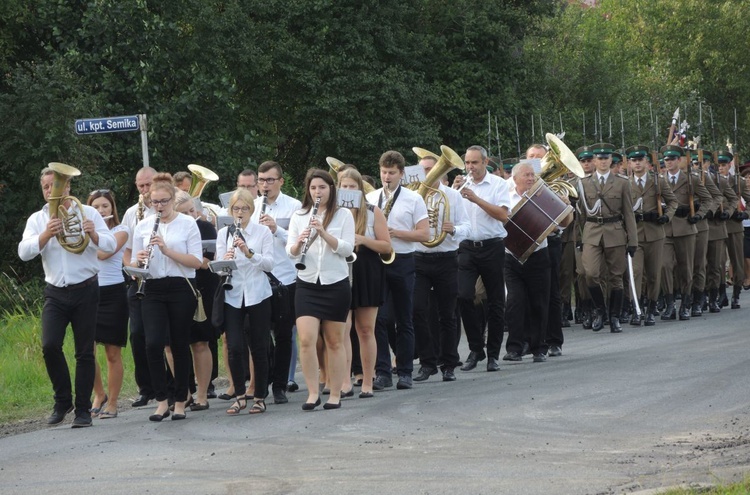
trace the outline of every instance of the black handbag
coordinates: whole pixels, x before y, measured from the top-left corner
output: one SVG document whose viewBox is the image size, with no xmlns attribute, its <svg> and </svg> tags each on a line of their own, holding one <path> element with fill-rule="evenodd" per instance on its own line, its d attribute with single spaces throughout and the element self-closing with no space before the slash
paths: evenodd
<svg viewBox="0 0 750 495">
<path fill-rule="evenodd" d="M 272 289 L 271 304 L 272 309 L 271 322 L 273 324 L 280 322 L 286 315 L 289 307 L 288 296 L 288 288 L 282 283 L 270 272 L 265 272 L 269 280 Z"/>
<path fill-rule="evenodd" d="M 213 299 L 213 309 L 211 315 L 211 325 L 215 328 L 217 333 L 220 334 L 224 332 L 224 312 L 225 296 L 226 290 L 223 285 L 224 279 L 223 276 L 216 288 Z"/>
</svg>

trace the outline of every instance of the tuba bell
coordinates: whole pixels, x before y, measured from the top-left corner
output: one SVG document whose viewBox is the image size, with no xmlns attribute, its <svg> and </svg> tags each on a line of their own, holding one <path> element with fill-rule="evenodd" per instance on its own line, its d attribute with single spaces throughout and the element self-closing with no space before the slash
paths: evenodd
<svg viewBox="0 0 750 495">
<path fill-rule="evenodd" d="M 431 248 L 440 245 L 446 237 L 446 233 L 442 231 L 443 222 L 450 218 L 450 205 L 447 196 L 437 188 L 430 186 L 452 169 L 465 170 L 465 165 L 460 156 L 448 146 L 443 145 L 440 147 L 442 153 L 439 157 L 430 151 L 416 147 L 412 148 L 413 152 L 421 159 L 431 157 L 436 159 L 436 163 L 425 178 L 424 182 L 418 183 L 416 188 L 418 193 L 426 203 L 431 236 L 429 240 L 421 243 L 426 247 Z"/>
<path fill-rule="evenodd" d="M 580 178 L 584 177 L 585 174 L 578 160 L 572 151 L 566 146 L 562 140 L 552 133 L 547 133 L 545 137 L 549 146 L 549 150 L 541 161 L 541 170 L 540 177 L 556 194 L 567 196 L 571 198 L 578 198 L 578 194 L 574 187 L 562 177 L 569 172 Z"/>
<path fill-rule="evenodd" d="M 210 182 L 218 181 L 219 179 L 218 175 L 209 169 L 200 165 L 194 164 L 189 164 L 187 167 L 191 174 L 191 184 L 187 193 L 193 198 L 200 199 L 202 192 L 206 185 Z M 206 208 L 214 219 L 213 224 L 215 225 L 218 218 L 218 213 L 206 205 Z M 203 207 L 201 204 L 201 210 Z"/>
<path fill-rule="evenodd" d="M 59 217 L 62 221 L 63 231 L 55 236 L 63 249 L 74 254 L 80 254 L 84 252 L 90 241 L 89 235 L 83 232 L 82 224 L 85 220 L 83 204 L 74 196 L 62 196 L 67 188 L 72 177 L 78 176 L 82 173 L 76 168 L 66 164 L 56 162 L 48 163 L 48 168 L 53 171 L 54 179 L 48 202 L 50 219 Z M 81 214 L 80 218 L 76 212 L 70 213 L 64 204 L 69 201 L 75 203 Z"/>
<path fill-rule="evenodd" d="M 346 164 L 340 160 L 336 158 L 328 156 L 330 157 L 326 157 L 326 161 L 328 164 L 330 169 L 330 173 L 333 178 L 335 184 L 338 184 L 338 174 L 341 170 Z M 363 181 L 363 194 L 368 194 L 374 191 L 375 189 L 372 185 L 365 181 Z"/>
</svg>

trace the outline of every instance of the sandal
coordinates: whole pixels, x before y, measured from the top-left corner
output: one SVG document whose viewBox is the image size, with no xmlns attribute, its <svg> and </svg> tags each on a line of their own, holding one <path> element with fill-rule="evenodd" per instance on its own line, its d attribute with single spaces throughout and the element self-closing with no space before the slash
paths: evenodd
<svg viewBox="0 0 750 495">
<path fill-rule="evenodd" d="M 114 412 L 106 411 L 108 410 L 104 410 L 99 413 L 99 419 L 106 419 L 117 418 L 118 414 L 119 413 L 115 410 Z"/>
<path fill-rule="evenodd" d="M 237 415 L 243 410 L 247 407 L 247 400 L 244 396 L 242 397 L 238 397 L 230 408 L 226 410 L 226 415 Z M 241 405 L 241 401 L 245 403 Z"/>
<path fill-rule="evenodd" d="M 207 400 L 207 402 L 206 403 L 202 403 L 195 401 L 197 402 L 193 402 L 190 406 L 190 410 L 193 411 L 199 411 L 208 410 L 210 406 L 210 405 Z"/>
<path fill-rule="evenodd" d="M 266 410 L 266 405 L 264 400 L 262 399 L 257 399 L 259 400 L 255 400 L 249 411 L 249 414 L 260 414 L 265 412 Z"/>
<path fill-rule="evenodd" d="M 100 412 L 104 410 L 104 408 L 108 401 L 108 396 L 105 394 L 104 400 L 103 400 L 99 406 L 100 407 L 92 407 L 89 411 L 91 414 L 92 418 L 97 418 L 100 413 Z"/>
</svg>

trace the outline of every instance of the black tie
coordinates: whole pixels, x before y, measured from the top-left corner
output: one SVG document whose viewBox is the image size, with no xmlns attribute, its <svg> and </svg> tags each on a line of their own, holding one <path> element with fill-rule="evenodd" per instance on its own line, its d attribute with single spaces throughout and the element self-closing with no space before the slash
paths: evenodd
<svg viewBox="0 0 750 495">
<path fill-rule="evenodd" d="M 600 179 L 601 186 L 604 187 L 605 183 L 605 177 L 603 176 L 601 176 Z"/>
<path fill-rule="evenodd" d="M 638 181 L 638 185 L 641 190 L 643 190 L 643 186 L 644 186 L 643 182 L 643 178 L 639 178 Z"/>
<path fill-rule="evenodd" d="M 676 180 L 677 180 L 676 176 L 672 176 L 671 178 L 672 186 L 675 186 L 676 184 Z"/>
</svg>

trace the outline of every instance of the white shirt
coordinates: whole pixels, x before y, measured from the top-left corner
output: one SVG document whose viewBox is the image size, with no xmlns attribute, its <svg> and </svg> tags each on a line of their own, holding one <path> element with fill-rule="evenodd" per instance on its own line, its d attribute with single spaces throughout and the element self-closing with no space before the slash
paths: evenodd
<svg viewBox="0 0 750 495">
<path fill-rule="evenodd" d="M 291 218 L 293 217 L 295 212 L 301 208 L 301 202 L 280 192 L 276 199 L 273 203 L 268 202 L 265 213 L 274 219 L 277 225 L 276 232 L 272 234 L 273 240 L 273 256 L 275 261 L 273 269 L 271 271 L 276 278 L 285 285 L 289 285 L 295 282 L 297 271 L 294 266 L 294 262 L 287 257 L 286 246 L 288 238 L 288 230 Z M 259 196 L 254 202 L 255 210 L 251 218 L 252 223 L 259 224 L 260 214 L 262 206 L 263 197 Z"/>
<path fill-rule="evenodd" d="M 511 210 L 518 203 L 520 202 L 523 196 L 518 193 L 514 186 L 510 191 L 510 196 Z M 548 247 L 547 237 L 539 244 L 535 250 L 535 252 Z M 506 253 L 512 254 L 506 247 Z"/>
<path fill-rule="evenodd" d="M 309 283 L 316 283 L 319 278 L 321 285 L 330 285 L 349 277 L 349 269 L 345 258 L 352 254 L 354 246 L 354 234 L 355 230 L 353 216 L 347 208 L 338 208 L 326 230 L 332 236 L 338 239 L 338 245 L 334 251 L 318 234 L 309 241 L 305 260 L 306 268 L 298 272 L 298 277 L 302 280 Z M 288 256 L 296 261 L 302 257 L 291 255 L 291 248 L 296 242 L 301 232 L 308 226 L 310 221 L 311 211 L 304 213 L 304 210 L 300 210 L 292 216 L 290 224 L 286 249 Z"/>
<path fill-rule="evenodd" d="M 605 184 L 608 179 L 610 173 L 608 172 L 605 174 L 600 174 L 597 170 L 596 175 L 597 173 L 597 180 L 599 184 L 600 186 L 603 178 Z"/>
<path fill-rule="evenodd" d="M 396 194 L 400 188 L 400 192 L 392 207 L 387 220 L 387 227 L 398 230 L 414 231 L 418 222 L 428 217 L 425 203 L 421 196 L 415 192 L 401 186 L 392 194 Z M 391 238 L 391 245 L 396 254 L 402 254 L 413 253 L 419 243 L 396 238 Z M 381 188 L 367 194 L 366 198 L 368 202 L 378 206 L 384 211 L 387 203 L 384 197 L 381 198 L 383 191 Z"/>
<path fill-rule="evenodd" d="M 116 242 L 114 237 L 96 209 L 83 204 L 83 213 L 86 218 L 93 221 L 100 241 L 96 246 L 92 240 L 81 254 L 74 254 L 67 251 L 61 246 L 55 237 L 51 238 L 40 251 L 39 244 L 39 237 L 46 229 L 49 219 L 49 207 L 46 203 L 41 210 L 31 215 L 27 221 L 21 241 L 18 246 L 18 254 L 21 260 L 29 261 L 41 253 L 45 279 L 48 284 L 58 287 L 64 287 L 80 283 L 98 274 L 100 269 L 96 251 L 113 252 L 116 247 Z M 77 206 L 73 206 L 68 212 L 76 212 L 80 216 Z"/>
<path fill-rule="evenodd" d="M 467 211 L 471 226 L 470 234 L 466 237 L 473 241 L 481 241 L 496 238 L 505 238 L 507 234 L 502 222 L 492 217 L 478 205 L 462 198 Z M 505 179 L 490 173 L 486 173 L 483 179 L 478 183 L 473 182 L 466 187 L 474 191 L 477 196 L 493 205 L 504 207 L 510 210 L 509 186 Z"/>
<path fill-rule="evenodd" d="M 100 267 L 99 278 L 99 285 L 102 286 L 116 285 L 124 282 L 124 278 L 122 270 L 122 263 L 123 253 L 125 249 L 124 244 L 119 251 L 105 260 L 99 260 Z M 113 236 L 119 232 L 125 232 L 129 240 L 131 236 L 127 226 L 120 224 L 110 230 Z"/>
<path fill-rule="evenodd" d="M 424 253 L 448 252 L 457 250 L 461 241 L 469 236 L 471 232 L 471 225 L 461 194 L 456 190 L 448 187 L 443 184 L 439 184 L 439 190 L 445 194 L 450 208 L 450 214 L 448 221 L 454 224 L 456 231 L 455 237 L 448 232 L 441 244 L 432 248 L 427 248 L 422 243 L 417 244 L 416 251 Z M 438 221 L 442 222 L 442 212 L 441 210 Z M 442 228 L 441 224 L 438 228 Z"/>
<path fill-rule="evenodd" d="M 672 186 L 673 184 L 673 177 L 674 179 L 674 183 L 679 182 L 680 170 L 678 170 L 674 175 L 670 172 L 667 173 L 669 185 Z"/>
<path fill-rule="evenodd" d="M 248 247 L 254 251 L 252 258 L 248 258 L 239 250 L 235 250 L 235 260 L 238 268 L 232 272 L 232 281 L 233 289 L 225 292 L 225 302 L 231 306 L 240 309 L 244 303 L 245 307 L 256 305 L 272 295 L 272 290 L 267 275 L 263 272 L 270 272 L 274 266 L 274 241 L 270 230 L 266 227 L 249 222 L 246 228 L 240 231 Z M 229 227 L 224 227 L 218 231 L 216 260 L 223 260 L 232 243 L 232 238 L 229 234 Z M 289 259 L 284 255 L 284 260 Z"/>
<path fill-rule="evenodd" d="M 120 223 L 128 228 L 130 234 L 124 248 L 128 248 L 132 251 L 132 242 L 133 238 L 132 233 L 134 233 L 136 225 L 138 224 L 137 213 L 139 206 L 137 202 L 136 204 L 127 209 Z M 149 216 L 156 214 L 156 210 L 151 207 L 146 207 L 144 210 L 144 219 Z"/>
<path fill-rule="evenodd" d="M 203 263 L 202 245 L 199 228 L 194 218 L 183 214 L 177 214 L 175 218 L 169 223 L 160 222 L 157 233 L 161 236 L 167 247 L 179 253 L 190 254 Z M 195 278 L 195 269 L 185 266 L 162 254 L 158 246 L 153 246 L 152 255 L 148 268 L 150 274 L 153 278 L 180 277 Z M 132 249 L 133 257 L 131 261 L 135 260 L 135 253 L 141 250 L 146 250 L 150 240 L 156 218 L 155 214 L 141 221 L 137 226 L 133 235 Z"/>
</svg>

